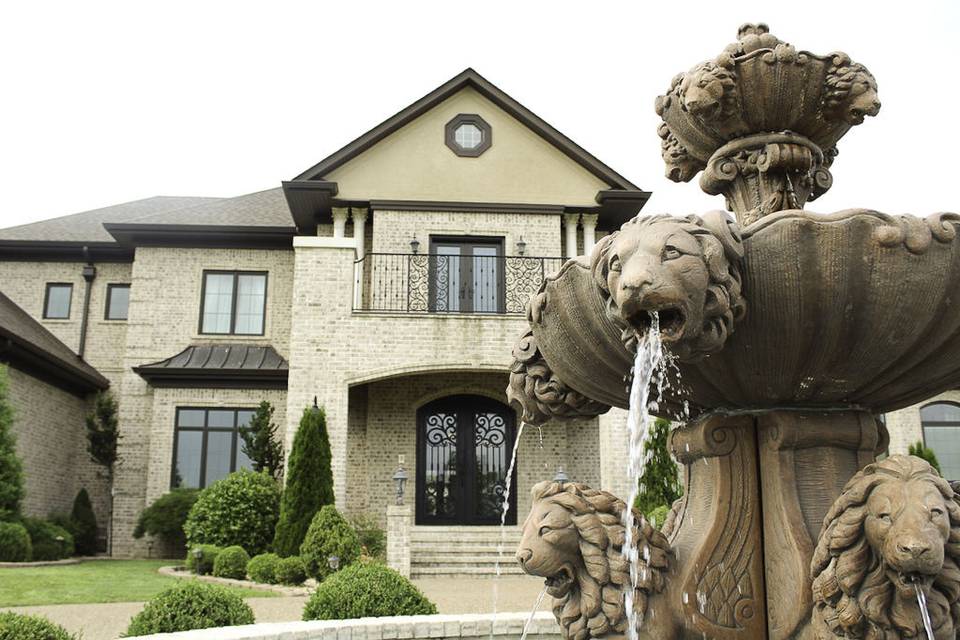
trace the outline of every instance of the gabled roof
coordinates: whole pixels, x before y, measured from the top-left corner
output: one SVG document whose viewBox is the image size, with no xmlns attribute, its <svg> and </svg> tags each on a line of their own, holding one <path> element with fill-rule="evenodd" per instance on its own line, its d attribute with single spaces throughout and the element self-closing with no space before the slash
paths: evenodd
<svg viewBox="0 0 960 640">
<path fill-rule="evenodd" d="M 288 363 L 271 345 L 233 344 L 223 345 L 192 345 L 175 355 L 160 361 L 134 367 L 134 371 L 155 387 L 167 387 L 283 389 L 287 388 Z"/>
<path fill-rule="evenodd" d="M 107 389 L 110 382 L 95 369 L 84 361 L 66 345 L 9 298 L 0 291 L 0 360 L 58 387 L 80 396 L 91 392 Z"/>
</svg>

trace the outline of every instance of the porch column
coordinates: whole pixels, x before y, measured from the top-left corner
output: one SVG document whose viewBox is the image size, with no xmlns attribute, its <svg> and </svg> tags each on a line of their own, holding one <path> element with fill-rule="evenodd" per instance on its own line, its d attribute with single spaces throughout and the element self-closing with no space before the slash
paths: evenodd
<svg viewBox="0 0 960 640">
<path fill-rule="evenodd" d="M 574 213 L 572 214 L 563 214 L 563 220 L 565 231 L 565 257 L 570 258 L 577 256 L 577 227 L 580 214 Z"/>
<path fill-rule="evenodd" d="M 410 505 L 401 504 L 399 505 L 388 505 L 387 510 L 387 565 L 409 579 L 411 570 L 411 530 L 413 518 L 413 512 Z"/>
<path fill-rule="evenodd" d="M 365 225 L 368 215 L 367 209 L 363 208 L 351 208 L 350 211 L 354 227 L 354 238 L 356 245 L 356 252 L 354 298 L 354 309 L 360 309 L 363 297 L 363 261 L 365 254 Z"/>
<path fill-rule="evenodd" d="M 333 237 L 337 238 L 341 238 L 345 237 L 345 232 L 346 224 L 349 213 L 349 208 L 344 208 L 336 207 L 332 209 L 332 215 L 334 224 Z"/>
<path fill-rule="evenodd" d="M 582 214 L 581 219 L 582 220 L 583 232 L 584 254 L 589 255 L 595 244 L 595 231 L 598 220 L 598 214 Z"/>
</svg>

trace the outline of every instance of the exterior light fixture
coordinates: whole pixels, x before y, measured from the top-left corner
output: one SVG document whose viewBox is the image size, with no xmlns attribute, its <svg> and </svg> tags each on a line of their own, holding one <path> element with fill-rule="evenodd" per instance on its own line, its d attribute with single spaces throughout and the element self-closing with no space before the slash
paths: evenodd
<svg viewBox="0 0 960 640">
<path fill-rule="evenodd" d="M 401 465 L 393 475 L 392 478 L 396 486 L 396 505 L 404 505 L 404 488 L 405 484 L 408 479 L 408 474 Z"/>
<path fill-rule="evenodd" d="M 412 254 L 417 254 L 419 247 L 420 243 L 416 237 L 417 236 L 413 236 L 409 244 L 411 249 Z"/>
<path fill-rule="evenodd" d="M 327 558 L 327 562 L 329 567 L 332 571 L 338 571 L 340 564 L 340 560 L 339 556 L 332 555 Z"/>
<path fill-rule="evenodd" d="M 154 545 L 154 541 L 151 537 L 147 542 L 148 552 L 148 558 L 152 558 L 152 550 Z"/>
<path fill-rule="evenodd" d="M 517 249 L 518 255 L 522 256 L 525 254 L 526 244 L 527 244 L 524 240 L 522 235 L 521 235 L 516 245 Z"/>
<path fill-rule="evenodd" d="M 562 465 L 560 468 L 559 466 L 553 481 L 562 484 L 569 481 L 570 479 L 567 473 L 563 470 Z"/>
<path fill-rule="evenodd" d="M 198 546 L 193 549 L 192 552 L 196 562 L 195 566 L 198 573 L 200 572 L 200 566 L 203 556 L 203 552 L 202 548 Z"/>
</svg>

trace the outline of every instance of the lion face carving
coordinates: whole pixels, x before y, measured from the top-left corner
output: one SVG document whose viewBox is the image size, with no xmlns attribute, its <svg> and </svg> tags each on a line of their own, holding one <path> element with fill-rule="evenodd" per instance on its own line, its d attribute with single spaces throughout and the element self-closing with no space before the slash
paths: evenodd
<svg viewBox="0 0 960 640">
<path fill-rule="evenodd" d="M 685 361 L 692 361 L 722 348 L 734 327 L 734 322 L 744 316 L 746 305 L 741 293 L 740 259 L 744 252 L 736 225 L 723 212 L 711 212 L 700 218 L 696 216 L 681 218 L 666 216 L 637 217 L 623 226 L 620 231 L 602 239 L 593 252 L 591 264 L 596 282 L 607 297 L 607 312 L 612 320 L 626 326 L 625 337 L 644 334 L 651 325 L 651 312 L 657 312 L 662 337 L 674 355 Z"/>
<path fill-rule="evenodd" d="M 820 638 L 878 638 L 925 637 L 917 604 L 914 582 L 924 591 L 936 639 L 954 638 L 960 622 L 960 513 L 952 488 L 923 460 L 914 456 L 894 455 L 880 462 L 869 465 L 852 478 L 826 516 L 811 566 L 814 600 L 814 625 Z"/>
<path fill-rule="evenodd" d="M 554 613 L 561 627 L 563 637 L 574 640 L 626 633 L 628 624 L 624 603 L 625 590 L 632 589 L 629 565 L 622 552 L 625 529 L 621 521 L 626 504 L 609 493 L 595 490 L 579 483 L 547 481 L 533 487 L 533 506 L 524 524 L 521 541 L 516 556 L 525 573 L 546 578 L 547 591 L 554 599 Z M 644 614 L 649 596 L 662 591 L 665 583 L 664 575 L 669 565 L 670 546 L 663 534 L 653 528 L 637 512 L 633 539 L 642 551 L 638 587 L 634 593 L 634 607 L 640 617 Z"/>
<path fill-rule="evenodd" d="M 881 104 L 878 98 L 878 88 L 875 78 L 863 65 L 851 62 L 843 56 L 840 61 L 829 69 L 826 79 L 826 91 L 824 97 L 824 114 L 829 118 L 843 121 L 850 125 L 862 124 L 866 116 L 876 116 L 879 112 Z"/>
<path fill-rule="evenodd" d="M 713 62 L 707 62 L 685 74 L 679 86 L 680 105 L 682 109 L 692 114 L 704 122 L 727 119 L 737 112 L 736 99 L 736 80 L 732 71 Z"/>
</svg>

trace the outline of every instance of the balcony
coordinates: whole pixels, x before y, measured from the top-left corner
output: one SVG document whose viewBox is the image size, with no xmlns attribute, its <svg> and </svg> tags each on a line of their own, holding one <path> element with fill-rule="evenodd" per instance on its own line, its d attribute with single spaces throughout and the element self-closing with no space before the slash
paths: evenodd
<svg viewBox="0 0 960 640">
<path fill-rule="evenodd" d="M 356 262 L 354 311 L 423 314 L 474 314 L 517 315 L 524 314 L 530 297 L 537 291 L 546 276 L 558 270 L 565 259 L 558 257 L 534 257 L 522 256 L 370 253 Z"/>
</svg>

